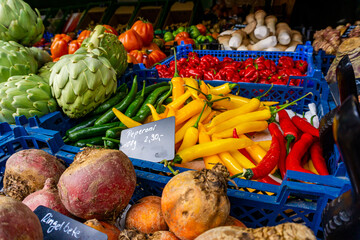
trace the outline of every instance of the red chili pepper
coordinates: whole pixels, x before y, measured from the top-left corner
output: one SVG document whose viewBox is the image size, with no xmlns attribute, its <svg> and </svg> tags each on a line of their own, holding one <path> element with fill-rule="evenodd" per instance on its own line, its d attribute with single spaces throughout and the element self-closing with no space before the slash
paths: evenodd
<svg viewBox="0 0 360 240">
<path fill-rule="evenodd" d="M 278 68 L 293 68 L 294 66 L 294 62 L 292 58 L 287 56 L 283 56 L 279 58 L 278 64 Z"/>
<path fill-rule="evenodd" d="M 285 109 L 282 110 L 278 112 L 280 126 L 284 134 L 284 135 L 287 142 L 286 149 L 288 154 L 289 152 L 290 143 L 293 141 L 296 141 L 298 138 L 298 131 L 296 127 L 295 127 Z"/>
<path fill-rule="evenodd" d="M 319 141 L 316 141 L 311 145 L 310 150 L 311 158 L 313 162 L 315 168 L 320 175 L 329 175 L 329 172 L 328 172 L 325 160 L 322 154 L 322 149 Z"/>
<path fill-rule="evenodd" d="M 274 180 L 269 176 L 266 177 L 258 180 L 258 181 L 264 183 L 276 185 L 280 186 L 281 184 L 278 182 Z"/>
<path fill-rule="evenodd" d="M 312 144 L 315 138 L 311 135 L 307 133 L 304 133 L 301 137 L 293 146 L 291 150 L 286 159 L 286 166 L 287 170 L 300 171 L 298 172 L 313 173 L 310 171 L 305 169 L 301 166 L 301 162 L 302 158 L 304 155 L 308 150 Z"/>
<path fill-rule="evenodd" d="M 215 75 L 214 71 L 210 70 L 208 71 L 204 71 L 204 80 L 213 80 L 215 79 Z"/>
<path fill-rule="evenodd" d="M 209 70 L 210 66 L 210 64 L 209 63 L 205 61 L 201 61 L 199 65 L 199 69 L 208 70 Z"/>
<path fill-rule="evenodd" d="M 197 67 L 200 63 L 200 59 L 196 56 L 192 56 L 194 57 L 187 58 L 189 59 L 188 62 L 189 66 L 193 67 Z"/>
<path fill-rule="evenodd" d="M 254 65 L 254 60 L 251 58 L 249 58 L 245 60 L 243 65 L 245 69 L 250 66 L 253 67 Z"/>
<path fill-rule="evenodd" d="M 275 137 L 276 137 L 279 142 L 280 148 L 280 155 L 278 165 L 278 167 L 280 171 L 281 177 L 282 175 L 283 179 L 286 173 L 286 141 L 284 137 L 277 124 L 273 123 L 270 123 L 268 127 L 269 129 L 269 131 L 273 132 Z"/>
<path fill-rule="evenodd" d="M 198 54 L 195 52 L 189 52 L 188 54 L 188 58 L 194 57 L 198 57 Z"/>
<path fill-rule="evenodd" d="M 201 70 L 192 68 L 190 69 L 188 69 L 188 71 L 189 77 L 198 78 L 198 79 L 202 79 L 203 73 Z"/>
<path fill-rule="evenodd" d="M 299 129 L 303 132 L 306 132 L 316 137 L 319 137 L 319 130 L 311 125 L 309 122 L 298 116 L 294 116 L 292 119 L 293 124 Z"/>
<path fill-rule="evenodd" d="M 280 145 L 278 140 L 274 134 L 274 132 L 270 131 L 272 138 L 272 142 L 270 148 L 262 160 L 255 168 L 249 169 L 245 169 L 243 173 L 237 174 L 235 175 L 241 176 L 247 179 L 261 179 L 267 176 L 268 176 L 278 163 L 280 156 Z"/>
<path fill-rule="evenodd" d="M 268 59 L 264 61 L 264 63 L 266 67 L 266 69 L 267 69 L 274 73 L 277 70 L 275 62 L 271 60 Z"/>
<path fill-rule="evenodd" d="M 295 61 L 295 67 L 300 70 L 302 74 L 305 74 L 307 72 L 308 64 L 306 61 L 302 60 L 299 60 Z"/>
<path fill-rule="evenodd" d="M 222 61 L 224 63 L 230 63 L 234 62 L 234 59 L 228 57 L 224 57 Z"/>
<path fill-rule="evenodd" d="M 223 69 L 231 69 L 237 72 L 238 68 L 233 64 L 230 64 L 225 66 L 224 65 Z"/>
<path fill-rule="evenodd" d="M 272 72 L 270 70 L 266 69 L 262 70 L 260 70 L 259 73 L 259 77 L 262 78 L 267 78 L 271 76 Z"/>
<path fill-rule="evenodd" d="M 216 75 L 214 77 L 215 80 L 225 80 L 225 76 L 223 74 L 225 73 L 220 70 L 217 74 L 216 72 Z"/>
</svg>

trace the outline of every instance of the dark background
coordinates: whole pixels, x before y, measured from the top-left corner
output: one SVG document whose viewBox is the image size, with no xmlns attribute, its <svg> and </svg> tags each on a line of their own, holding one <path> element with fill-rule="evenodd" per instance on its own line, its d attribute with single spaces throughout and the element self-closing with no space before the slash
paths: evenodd
<svg viewBox="0 0 360 240">
<path fill-rule="evenodd" d="M 356 20 L 360 20 L 360 0 L 296 0 L 291 17 L 287 20 L 292 27 L 300 26 L 311 27 L 314 29 L 322 29 L 328 26 L 336 27 L 337 25 L 349 23 L 353 24 Z M 31 7 L 40 9 L 45 8 L 59 8 L 77 5 L 79 8 L 84 7 L 89 3 L 94 2 L 100 3 L 103 1 L 87 0 L 57 0 L 53 1 L 35 0 L 24 0 L 29 3 Z M 271 0 L 266 0 L 269 8 L 264 10 L 271 14 Z M 201 18 L 203 10 L 200 8 L 197 13 L 198 19 L 194 20 L 202 20 Z M 207 0 L 215 4 L 216 0 Z M 192 0 L 196 2 L 201 0 Z M 110 0 L 111 1 L 115 2 L 117 1 Z"/>
</svg>

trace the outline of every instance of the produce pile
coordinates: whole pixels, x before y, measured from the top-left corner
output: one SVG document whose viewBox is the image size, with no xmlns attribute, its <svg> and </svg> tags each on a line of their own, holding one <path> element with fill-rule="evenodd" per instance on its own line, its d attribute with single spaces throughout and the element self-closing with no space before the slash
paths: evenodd
<svg viewBox="0 0 360 240">
<path fill-rule="evenodd" d="M 199 44 L 210 43 L 215 43 L 218 35 L 219 34 L 215 32 L 213 33 L 208 32 L 207 28 L 202 24 L 196 24 L 198 25 L 193 25 L 189 27 L 180 27 L 174 31 L 172 32 L 169 31 L 164 34 L 164 39 L 166 47 L 167 46 L 174 46 L 174 45 L 176 41 L 177 45 L 181 45 L 182 43 L 187 44 L 191 44 L 195 46 L 195 48 L 199 48 Z"/>
<path fill-rule="evenodd" d="M 303 43 L 301 33 L 290 28 L 287 23 L 283 22 L 277 23 L 277 18 L 271 14 L 267 16 L 266 12 L 262 10 L 259 10 L 246 16 L 246 27 L 238 30 L 227 30 L 221 33 L 218 38 L 219 43 L 223 45 L 225 50 L 241 50 L 264 51 L 294 51 L 297 45 Z"/>
<path fill-rule="evenodd" d="M 187 58 L 182 58 L 177 61 L 177 68 L 181 77 L 190 77 L 203 80 L 222 80 L 234 82 L 250 82 L 281 85 L 287 85 L 290 76 L 306 76 L 308 64 L 305 60 L 294 60 L 290 57 L 284 56 L 280 57 L 277 65 L 271 59 L 266 59 L 262 56 L 256 59 L 249 58 L 244 61 L 236 61 L 231 58 L 225 56 L 221 62 L 216 56 L 206 55 L 200 58 L 196 52 L 192 52 L 188 54 Z M 166 65 L 157 65 L 156 68 L 160 78 L 170 78 L 174 75 L 175 69 L 175 61 L 171 61 L 168 68 Z M 300 79 L 291 79 L 289 85 L 294 86 L 298 86 L 300 83 Z"/>
<path fill-rule="evenodd" d="M 0 196 L 0 219 L 2 223 L 0 230 L 0 238 L 9 239 L 27 238 L 32 239 L 43 239 L 43 232 L 38 218 L 32 211 L 41 205 L 62 213 L 106 234 L 109 240 L 128 239 L 142 239 L 159 240 L 164 239 L 183 240 L 200 239 L 216 239 L 220 237 L 231 240 L 234 235 L 256 240 L 265 239 L 287 239 L 296 235 L 298 239 L 316 239 L 312 231 L 303 225 L 294 223 L 287 223 L 272 227 L 265 227 L 254 229 L 249 229 L 240 221 L 230 215 L 230 203 L 226 193 L 229 174 L 223 165 L 217 164 L 212 170 L 204 169 L 200 171 L 186 171 L 172 178 L 165 186 L 161 197 L 149 196 L 141 199 L 128 210 L 125 220 L 125 229 L 121 232 L 116 225 L 122 210 L 127 206 L 134 192 L 136 184 L 136 178 L 135 171 L 128 157 L 119 150 L 85 148 L 75 156 L 73 163 L 66 170 L 62 161 L 42 150 L 32 149 L 18 151 L 7 160 L 4 178 L 4 193 L 8 196 Z"/>
<path fill-rule="evenodd" d="M 128 53 L 128 62 L 134 64 L 143 63 L 146 67 L 150 67 L 167 57 L 160 49 L 164 44 L 163 40 L 158 38 L 154 38 L 154 32 L 153 27 L 151 23 L 145 20 L 139 19 L 141 20 L 136 21 L 130 29 L 119 35 L 119 39 L 124 45 L 125 49 Z"/>
</svg>

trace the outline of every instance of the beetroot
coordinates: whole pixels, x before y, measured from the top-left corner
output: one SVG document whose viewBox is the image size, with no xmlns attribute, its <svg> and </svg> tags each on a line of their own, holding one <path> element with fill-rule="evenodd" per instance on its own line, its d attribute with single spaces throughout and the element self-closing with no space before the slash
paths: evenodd
<svg viewBox="0 0 360 240">
<path fill-rule="evenodd" d="M 136 181 L 136 177 L 134 168 L 128 157 L 122 152 L 118 150 L 86 148 L 81 152 L 76 155 L 73 163 L 65 171 L 60 178 L 58 184 L 59 195 L 62 202 L 69 212 L 78 217 L 85 219 L 93 219 L 113 221 L 126 206 L 129 202 L 135 189 Z"/>
<path fill-rule="evenodd" d="M 43 189 L 35 192 L 27 196 L 22 202 L 26 205 L 33 211 L 39 206 L 41 205 L 47 207 L 65 215 L 70 216 L 72 215 L 67 211 L 67 210 L 60 200 L 58 192 L 55 181 L 54 180 L 49 178 L 46 181 Z"/>
<path fill-rule="evenodd" d="M 17 240 L 15 239 L 42 240 L 43 238 L 43 234 L 40 222 L 37 216 L 25 205 L 20 202 L 9 197 L 4 196 L 0 196 L 0 239 L 9 239 Z"/>
<path fill-rule="evenodd" d="M 44 186 L 46 179 L 53 178 L 57 182 L 61 175 L 65 169 L 65 167 L 62 161 L 42 150 L 36 149 L 27 149 L 15 153 L 7 160 L 4 178 L 4 193 L 9 196 L 20 201 L 30 194 L 38 190 L 41 190 Z"/>
</svg>

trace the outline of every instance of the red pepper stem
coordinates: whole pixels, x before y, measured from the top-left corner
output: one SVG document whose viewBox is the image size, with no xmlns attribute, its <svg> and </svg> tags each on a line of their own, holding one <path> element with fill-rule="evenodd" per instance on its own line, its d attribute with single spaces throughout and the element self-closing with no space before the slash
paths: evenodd
<svg viewBox="0 0 360 240">
<path fill-rule="evenodd" d="M 313 121 L 313 120 L 316 116 L 317 115 L 313 115 L 310 120 L 310 123 L 313 127 L 314 126 Z"/>
<path fill-rule="evenodd" d="M 174 48 L 174 53 L 175 67 L 175 72 L 173 77 L 175 78 L 176 77 L 180 77 L 179 73 L 178 75 L 177 64 L 176 51 L 174 47 L 173 50 Z"/>
<path fill-rule="evenodd" d="M 275 114 L 284 109 L 288 107 L 296 104 L 296 102 L 297 102 L 309 95 L 312 95 L 312 92 L 310 92 L 305 95 L 297 99 L 292 102 L 281 105 L 281 107 L 276 109 L 270 113 Z"/>
<path fill-rule="evenodd" d="M 271 84 L 271 87 L 263 94 L 257 97 L 256 98 L 260 100 L 261 100 L 261 98 L 267 95 L 273 87 L 275 85 Z"/>
<path fill-rule="evenodd" d="M 208 104 L 209 103 L 205 102 L 204 106 L 197 120 L 193 126 L 194 128 L 198 129 L 198 126 L 201 118 L 205 109 Z"/>
<path fill-rule="evenodd" d="M 289 154 L 290 144 L 294 139 L 295 141 L 295 137 L 294 136 L 289 134 L 289 136 L 288 134 L 285 138 L 287 142 L 286 145 L 286 153 Z"/>
</svg>

